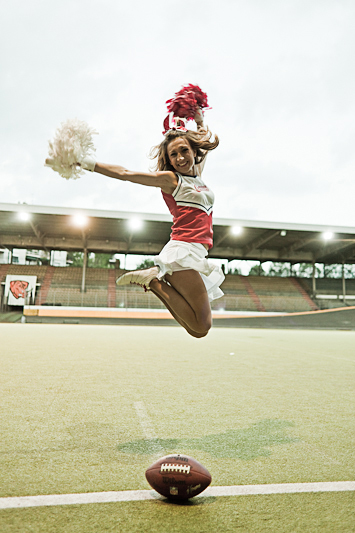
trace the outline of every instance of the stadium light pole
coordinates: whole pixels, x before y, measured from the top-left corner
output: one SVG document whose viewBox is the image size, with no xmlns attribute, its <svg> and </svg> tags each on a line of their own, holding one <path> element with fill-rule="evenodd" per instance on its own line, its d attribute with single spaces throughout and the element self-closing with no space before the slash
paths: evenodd
<svg viewBox="0 0 355 533">
<path fill-rule="evenodd" d="M 83 294 L 86 290 L 86 273 L 88 256 L 87 243 L 86 234 L 84 228 L 88 225 L 89 219 L 88 217 L 80 213 L 78 213 L 72 217 L 72 223 L 77 227 L 81 229 L 82 236 L 83 242 L 83 263 L 82 274 L 81 291 Z"/>
<path fill-rule="evenodd" d="M 81 287 L 81 291 L 82 293 L 86 291 L 86 273 L 87 265 L 88 253 L 87 248 L 84 248 L 83 261 L 82 281 Z"/>
<path fill-rule="evenodd" d="M 343 258 L 342 265 L 342 282 L 343 300 L 343 304 L 345 307 L 346 299 L 346 289 L 345 272 L 345 262 Z"/>
<path fill-rule="evenodd" d="M 313 297 L 317 296 L 316 295 L 316 276 L 315 278 L 316 270 L 316 265 L 314 260 L 313 259 L 312 268 L 312 285 Z"/>
</svg>

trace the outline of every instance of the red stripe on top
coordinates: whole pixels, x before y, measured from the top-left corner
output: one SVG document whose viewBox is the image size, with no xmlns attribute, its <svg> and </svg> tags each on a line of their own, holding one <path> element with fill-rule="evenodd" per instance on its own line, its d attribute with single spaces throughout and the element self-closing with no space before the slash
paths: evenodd
<svg viewBox="0 0 355 533">
<path fill-rule="evenodd" d="M 184 206 L 178 206 L 172 195 L 162 192 L 163 197 L 173 217 L 173 223 L 171 235 L 171 240 L 175 240 L 196 243 L 207 244 L 209 248 L 212 248 L 213 244 L 212 213 L 208 215 L 201 209 Z"/>
</svg>

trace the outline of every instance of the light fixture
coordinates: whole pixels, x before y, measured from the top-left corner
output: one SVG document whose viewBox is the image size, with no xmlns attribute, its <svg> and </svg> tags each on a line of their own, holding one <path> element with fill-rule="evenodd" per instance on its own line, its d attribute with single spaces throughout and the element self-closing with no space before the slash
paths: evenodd
<svg viewBox="0 0 355 533">
<path fill-rule="evenodd" d="M 86 226 L 88 222 L 88 218 L 85 216 L 81 214 L 77 214 L 73 216 L 73 224 L 78 227 L 82 227 Z"/>
<path fill-rule="evenodd" d="M 282 230 L 280 233 L 281 236 L 284 237 L 287 235 L 287 231 L 286 230 Z"/>
<path fill-rule="evenodd" d="M 242 233 L 243 229 L 242 227 L 238 226 L 232 226 L 231 229 L 231 233 L 236 236 L 236 235 L 240 235 Z"/>
<path fill-rule="evenodd" d="M 22 221 L 29 221 L 31 217 L 30 213 L 24 211 L 20 211 L 19 213 L 18 211 L 18 218 Z"/>
<path fill-rule="evenodd" d="M 139 218 L 131 218 L 130 220 L 129 218 L 128 224 L 131 230 L 133 231 L 137 231 L 141 229 L 143 225 L 143 221 Z"/>
<path fill-rule="evenodd" d="M 325 231 L 327 232 L 323 232 L 322 236 L 325 241 L 329 241 L 329 240 L 333 239 L 334 235 L 333 232 L 329 231 Z"/>
</svg>

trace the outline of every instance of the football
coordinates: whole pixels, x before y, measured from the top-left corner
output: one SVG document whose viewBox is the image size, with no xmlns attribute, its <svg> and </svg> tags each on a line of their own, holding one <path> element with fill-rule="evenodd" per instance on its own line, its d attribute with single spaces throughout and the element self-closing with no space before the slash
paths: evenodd
<svg viewBox="0 0 355 533">
<path fill-rule="evenodd" d="M 161 458 L 154 463 L 147 469 L 145 474 L 148 482 L 158 493 L 172 500 L 185 500 L 193 497 L 199 494 L 207 488 L 211 482 L 211 475 L 203 465 L 191 457 L 178 454 L 165 456 Z"/>
</svg>

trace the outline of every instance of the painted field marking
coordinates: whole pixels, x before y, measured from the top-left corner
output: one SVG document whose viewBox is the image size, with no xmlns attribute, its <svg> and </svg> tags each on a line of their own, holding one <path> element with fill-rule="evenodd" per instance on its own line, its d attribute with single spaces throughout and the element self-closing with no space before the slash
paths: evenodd
<svg viewBox="0 0 355 533">
<path fill-rule="evenodd" d="M 102 503 L 125 502 L 151 500 L 167 500 L 153 490 L 133 490 L 131 491 L 116 491 L 92 493 L 63 494 L 57 495 L 47 495 L 0 498 L 0 509 L 6 509 L 49 506 L 86 504 Z M 344 481 L 338 482 L 298 483 L 227 486 L 216 486 L 209 487 L 202 493 L 194 498 L 209 497 L 238 496 L 256 495 L 277 494 L 287 494 L 321 492 L 334 492 L 355 491 L 355 481 Z"/>
<path fill-rule="evenodd" d="M 154 428 L 154 426 L 149 416 L 144 403 L 145 402 L 139 401 L 134 403 L 135 410 L 136 410 L 139 421 L 143 431 L 144 436 L 149 442 L 151 449 L 153 453 L 153 460 L 158 459 L 166 454 L 164 450 L 159 443 L 159 440 Z"/>
</svg>

